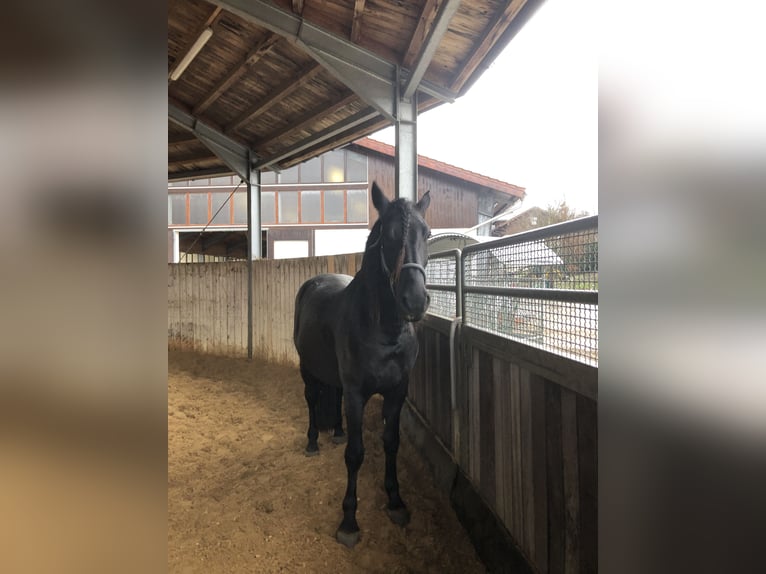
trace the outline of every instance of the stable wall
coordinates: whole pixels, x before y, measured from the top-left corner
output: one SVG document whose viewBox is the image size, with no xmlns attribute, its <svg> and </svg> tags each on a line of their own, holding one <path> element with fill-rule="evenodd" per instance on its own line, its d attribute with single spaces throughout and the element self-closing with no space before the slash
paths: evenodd
<svg viewBox="0 0 766 574">
<path fill-rule="evenodd" d="M 222 263 L 189 263 L 168 265 L 168 347 L 234 357 L 247 356 L 248 331 L 247 326 L 247 291 L 248 285 L 247 262 L 226 262 Z M 253 260 L 253 356 L 267 360 L 298 365 L 298 358 L 292 340 L 295 295 L 303 282 L 319 273 L 342 273 L 354 275 L 361 264 L 362 253 L 297 259 L 268 260 Z"/>
</svg>

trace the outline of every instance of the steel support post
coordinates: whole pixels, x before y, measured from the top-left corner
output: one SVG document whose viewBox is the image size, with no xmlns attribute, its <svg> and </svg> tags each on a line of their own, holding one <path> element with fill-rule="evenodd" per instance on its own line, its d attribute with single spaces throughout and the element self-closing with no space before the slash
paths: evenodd
<svg viewBox="0 0 766 574">
<path fill-rule="evenodd" d="M 247 347 L 248 358 L 253 359 L 253 260 L 261 257 L 261 228 L 260 205 L 261 201 L 260 172 L 252 168 L 253 162 L 252 153 L 248 152 L 249 175 L 247 181 L 247 232 L 248 248 L 247 271 L 248 275 L 247 318 L 247 330 L 248 334 Z"/>
<path fill-rule="evenodd" d="M 402 99 L 397 88 L 397 115 L 395 125 L 396 150 L 395 155 L 395 192 L 397 198 L 402 197 L 414 202 L 418 200 L 417 184 L 418 180 L 417 165 L 417 92 L 408 100 Z"/>
</svg>

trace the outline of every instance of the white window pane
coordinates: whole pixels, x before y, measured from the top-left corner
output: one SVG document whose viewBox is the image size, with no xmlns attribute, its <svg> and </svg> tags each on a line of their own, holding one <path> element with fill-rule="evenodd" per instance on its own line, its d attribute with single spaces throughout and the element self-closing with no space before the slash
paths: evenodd
<svg viewBox="0 0 766 574">
<path fill-rule="evenodd" d="M 344 222 L 344 190 L 328 190 L 324 192 L 324 219 L 325 223 L 331 223 Z"/>
</svg>

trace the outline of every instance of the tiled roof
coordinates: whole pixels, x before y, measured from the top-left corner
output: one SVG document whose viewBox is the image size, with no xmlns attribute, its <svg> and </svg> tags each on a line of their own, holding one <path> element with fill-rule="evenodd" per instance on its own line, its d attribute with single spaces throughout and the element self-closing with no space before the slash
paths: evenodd
<svg viewBox="0 0 766 574">
<path fill-rule="evenodd" d="M 422 155 L 418 155 L 418 163 L 419 167 L 427 168 L 468 182 L 498 191 L 520 198 L 525 197 L 525 188 L 454 166 Z M 352 142 L 358 147 L 395 158 L 395 147 L 369 138 L 363 138 Z"/>
</svg>

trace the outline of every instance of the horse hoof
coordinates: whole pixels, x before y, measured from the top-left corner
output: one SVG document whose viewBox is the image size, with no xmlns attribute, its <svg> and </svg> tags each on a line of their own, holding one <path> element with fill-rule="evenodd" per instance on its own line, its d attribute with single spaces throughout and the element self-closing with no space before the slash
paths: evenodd
<svg viewBox="0 0 766 574">
<path fill-rule="evenodd" d="M 311 457 L 319 455 L 319 451 L 318 447 L 313 447 L 315 448 L 311 449 L 307 447 L 304 452 L 306 457 Z"/>
<path fill-rule="evenodd" d="M 334 435 L 331 440 L 335 444 L 342 444 L 346 443 L 347 439 L 347 437 L 344 433 L 343 435 Z"/>
<path fill-rule="evenodd" d="M 336 532 L 336 538 L 338 542 L 344 544 L 348 548 L 353 548 L 359 540 L 360 536 L 359 531 L 351 532 L 346 532 L 339 529 Z"/>
<path fill-rule="evenodd" d="M 405 508 L 399 508 L 397 509 L 387 509 L 387 513 L 391 521 L 395 524 L 399 526 L 405 526 L 409 523 L 410 519 L 410 512 Z"/>
</svg>

